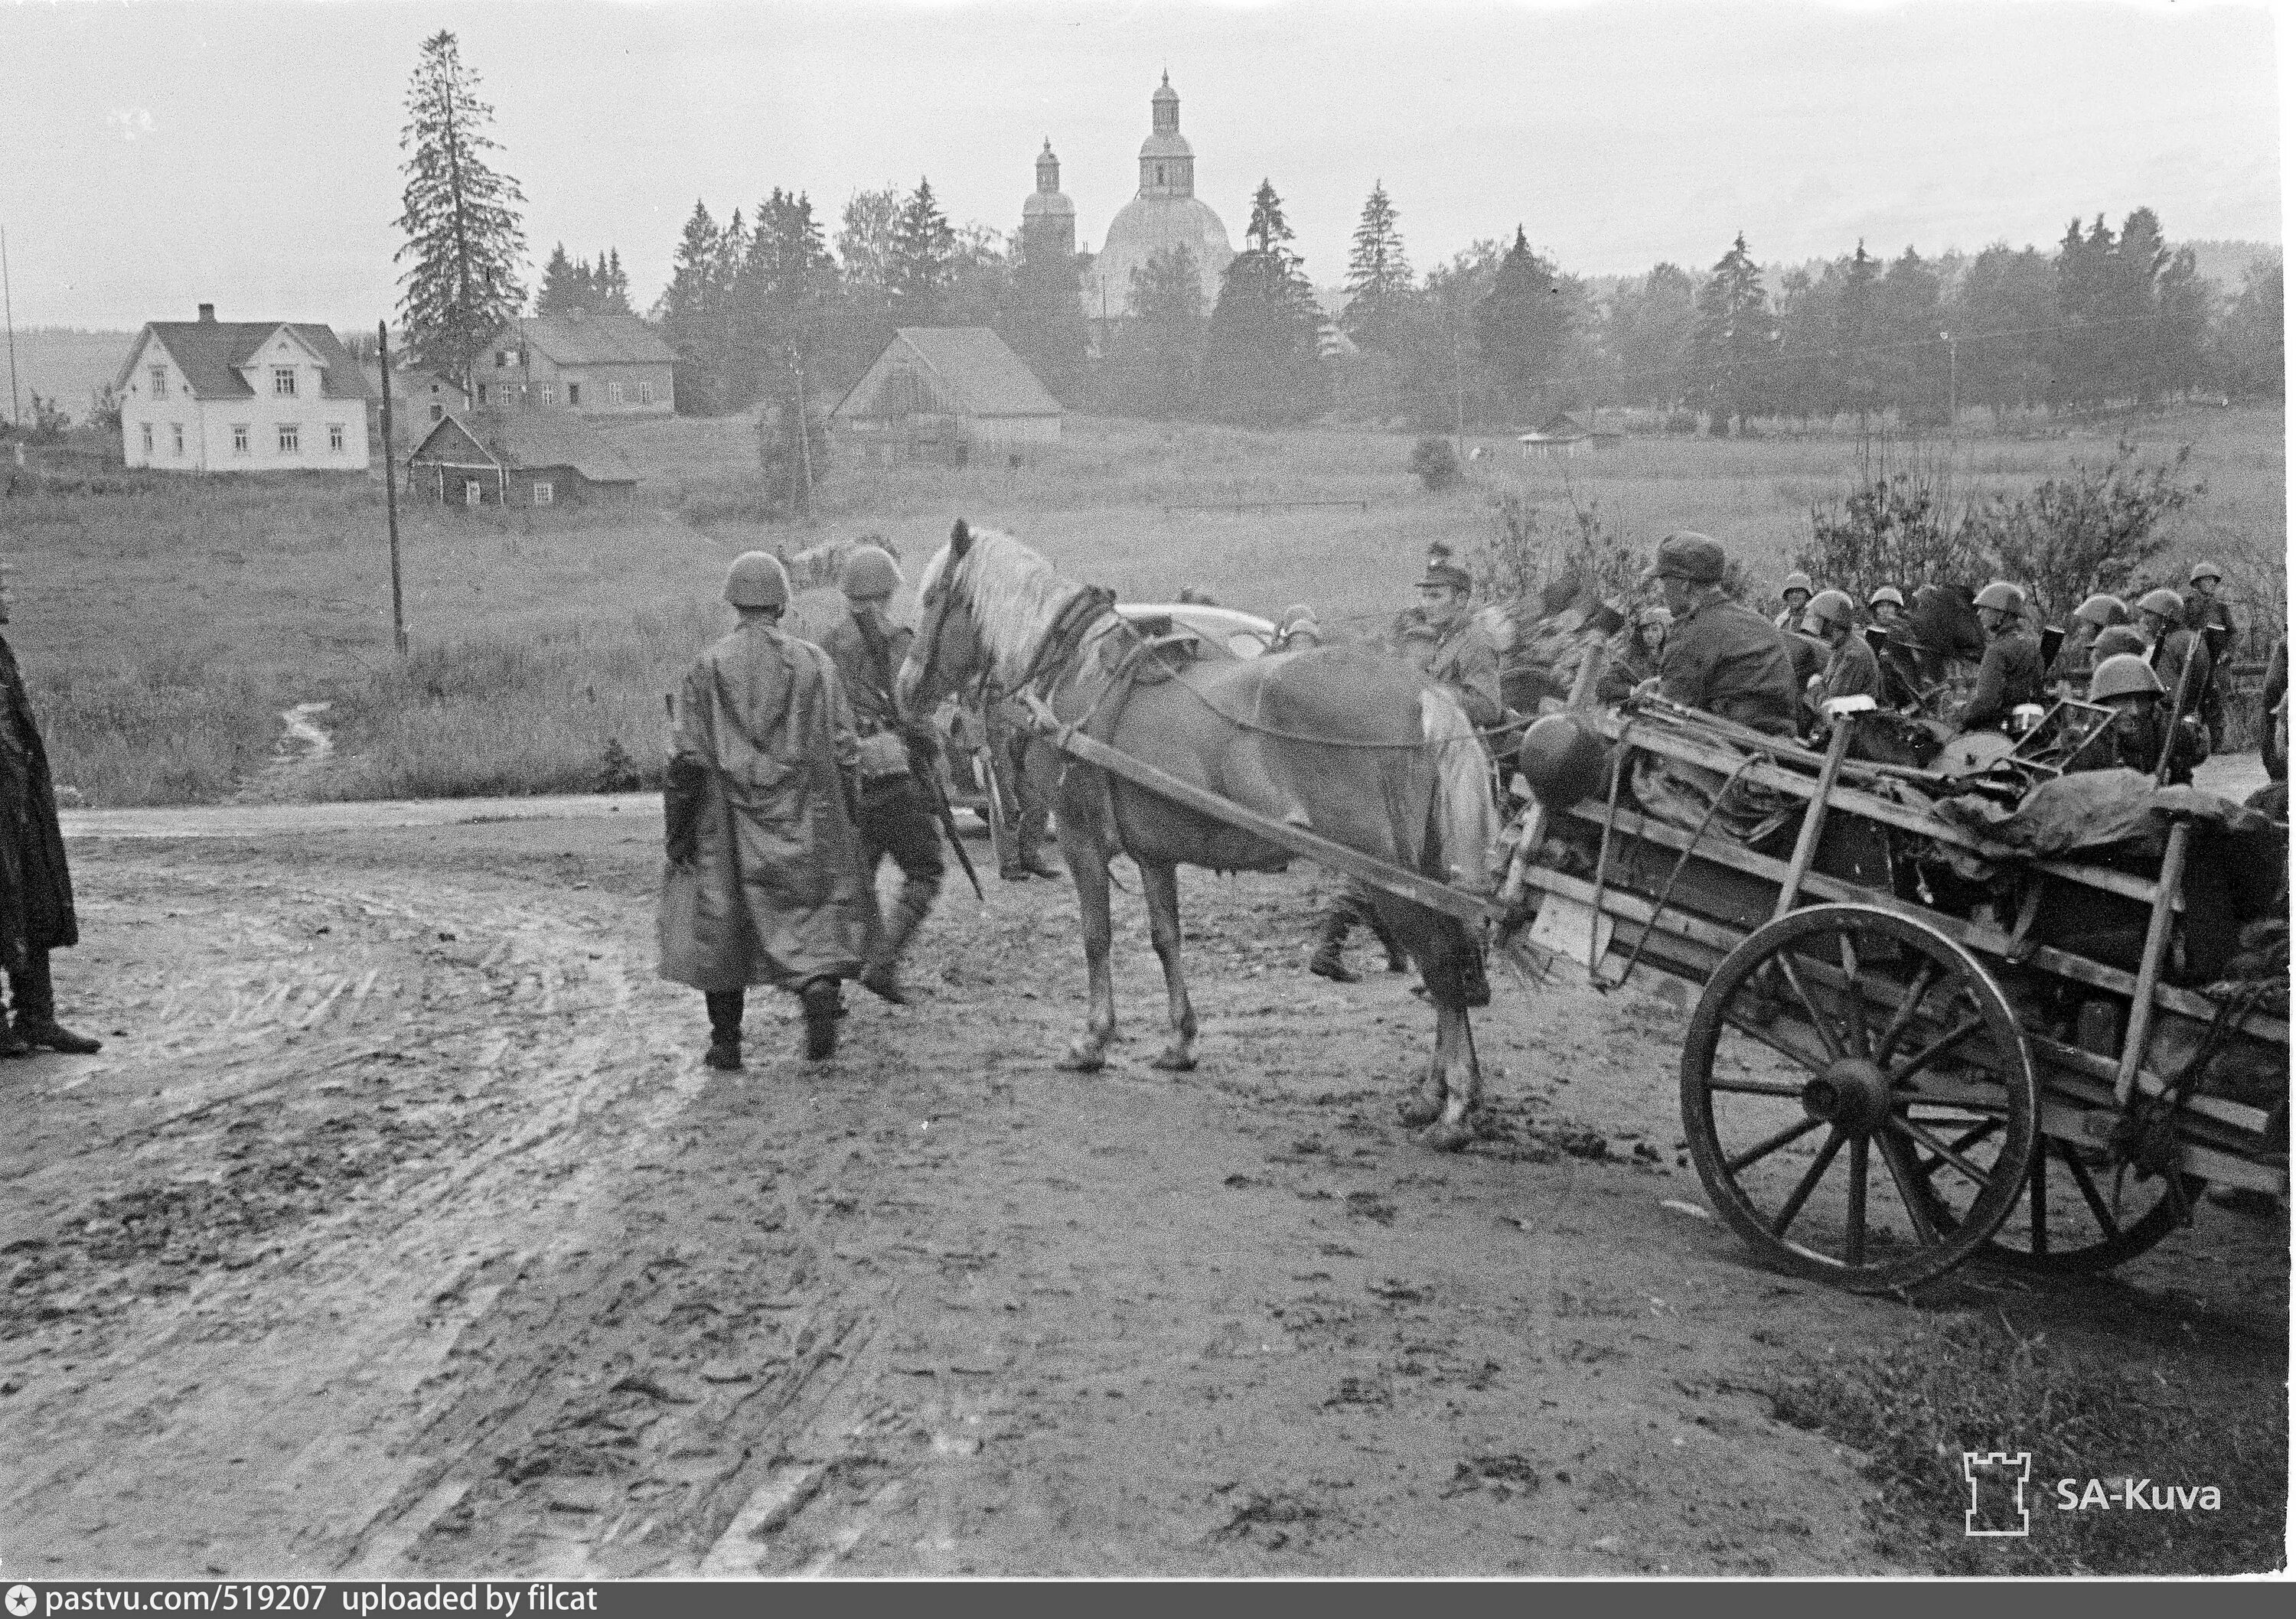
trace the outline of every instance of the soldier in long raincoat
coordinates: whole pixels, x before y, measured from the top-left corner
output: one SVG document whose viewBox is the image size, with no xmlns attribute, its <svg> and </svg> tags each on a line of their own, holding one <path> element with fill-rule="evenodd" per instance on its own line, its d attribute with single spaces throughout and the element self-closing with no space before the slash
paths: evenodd
<svg viewBox="0 0 2296 1619">
<path fill-rule="evenodd" d="M 666 852 L 670 862 L 660 920 L 662 976 L 703 991 L 712 1031 L 707 1062 L 724 1070 L 742 1067 L 741 1034 L 746 986 L 763 984 L 798 992 L 804 1010 L 806 1056 L 819 1060 L 834 1051 L 841 981 L 862 971 L 870 916 L 853 814 L 857 745 L 850 709 L 829 655 L 780 627 L 790 582 L 777 558 L 752 551 L 734 562 L 724 594 L 741 614 L 734 630 L 703 651 L 686 673 L 676 707 L 665 789 Z"/>
</svg>

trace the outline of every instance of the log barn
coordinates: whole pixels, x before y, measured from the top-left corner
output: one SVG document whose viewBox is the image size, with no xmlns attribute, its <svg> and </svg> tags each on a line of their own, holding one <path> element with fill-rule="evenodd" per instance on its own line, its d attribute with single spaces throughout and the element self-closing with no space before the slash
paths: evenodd
<svg viewBox="0 0 2296 1619">
<path fill-rule="evenodd" d="M 411 495 L 463 506 L 546 507 L 634 499 L 639 478 L 636 469 L 611 444 L 578 418 L 561 412 L 512 409 L 449 413 L 430 427 L 408 457 L 406 487 Z"/>
</svg>

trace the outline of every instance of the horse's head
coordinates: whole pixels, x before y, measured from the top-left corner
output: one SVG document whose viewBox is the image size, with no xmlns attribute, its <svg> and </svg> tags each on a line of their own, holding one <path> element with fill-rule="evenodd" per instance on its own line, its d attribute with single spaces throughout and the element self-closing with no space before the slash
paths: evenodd
<svg viewBox="0 0 2296 1619">
<path fill-rule="evenodd" d="M 962 518 L 955 523 L 949 541 L 929 560 L 919 579 L 920 623 L 896 682 L 896 699 L 903 713 L 914 715 L 931 711 L 946 697 L 976 682 L 990 667 L 968 587 L 967 564 L 976 537 Z"/>
</svg>

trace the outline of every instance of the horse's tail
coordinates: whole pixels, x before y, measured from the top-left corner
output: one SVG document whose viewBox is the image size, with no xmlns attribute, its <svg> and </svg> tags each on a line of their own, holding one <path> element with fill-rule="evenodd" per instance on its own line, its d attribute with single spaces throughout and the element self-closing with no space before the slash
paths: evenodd
<svg viewBox="0 0 2296 1619">
<path fill-rule="evenodd" d="M 1439 845 L 1439 863 L 1444 879 L 1477 893 L 1489 889 L 1492 854 L 1500 829 L 1490 788 L 1487 756 L 1468 716 L 1455 697 L 1431 685 L 1422 689 L 1420 704 L 1423 736 L 1428 746 L 1436 779 L 1431 822 Z"/>
</svg>

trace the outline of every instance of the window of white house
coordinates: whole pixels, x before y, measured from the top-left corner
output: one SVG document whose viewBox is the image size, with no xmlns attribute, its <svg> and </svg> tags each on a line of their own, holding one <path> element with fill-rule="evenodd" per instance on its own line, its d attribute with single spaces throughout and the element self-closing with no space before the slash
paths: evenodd
<svg viewBox="0 0 2296 1619">
<path fill-rule="evenodd" d="M 299 454 L 299 423 L 277 423 L 277 443 L 278 452 L 283 454 Z"/>
<path fill-rule="evenodd" d="M 537 385 L 540 403 L 546 405 L 555 404 L 555 386 L 554 382 L 545 381 Z"/>
<path fill-rule="evenodd" d="M 341 423 L 329 423 L 329 451 L 340 454 L 345 448 L 345 425 Z"/>
<path fill-rule="evenodd" d="M 532 503 L 537 506 L 547 506 L 554 503 L 554 486 L 553 482 L 537 480 L 533 485 L 533 495 Z"/>
<path fill-rule="evenodd" d="M 234 454 L 250 454 L 250 425 L 242 423 L 232 426 L 233 447 Z"/>
<path fill-rule="evenodd" d="M 153 424 L 146 422 L 141 425 L 142 450 L 148 456 L 152 454 L 154 447 L 154 432 Z"/>
<path fill-rule="evenodd" d="M 295 397 L 298 391 L 296 368 L 292 366 L 274 366 L 273 371 L 274 392 L 275 397 Z"/>
<path fill-rule="evenodd" d="M 475 388 L 475 403 L 481 407 L 488 404 L 488 384 L 478 383 Z M 508 395 L 507 385 L 504 385 L 504 396 L 506 400 Z"/>
<path fill-rule="evenodd" d="M 641 405 L 650 404 L 653 402 L 653 384 L 649 380 L 640 380 L 637 384 L 637 399 Z"/>
<path fill-rule="evenodd" d="M 431 422 L 435 423 L 442 420 L 445 413 L 443 405 L 433 403 L 429 407 L 429 418 Z"/>
<path fill-rule="evenodd" d="M 184 435 L 183 423 L 171 423 L 173 450 L 175 455 L 181 456 L 184 452 Z"/>
<path fill-rule="evenodd" d="M 512 356 L 510 351 L 496 351 L 496 364 L 497 369 L 508 368 L 512 363 Z"/>
<path fill-rule="evenodd" d="M 619 381 L 610 382 L 610 403 L 619 405 L 625 403 L 625 390 L 624 384 Z"/>
<path fill-rule="evenodd" d="M 167 398 L 168 395 L 168 372 L 165 364 L 156 364 L 149 367 L 152 397 L 156 400 Z"/>
<path fill-rule="evenodd" d="M 579 406 L 581 382 L 570 380 L 567 385 L 567 403 L 570 407 Z"/>
</svg>

